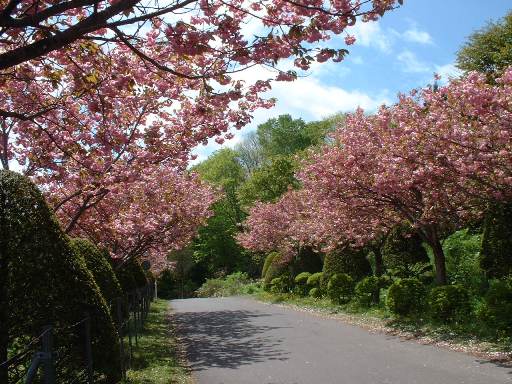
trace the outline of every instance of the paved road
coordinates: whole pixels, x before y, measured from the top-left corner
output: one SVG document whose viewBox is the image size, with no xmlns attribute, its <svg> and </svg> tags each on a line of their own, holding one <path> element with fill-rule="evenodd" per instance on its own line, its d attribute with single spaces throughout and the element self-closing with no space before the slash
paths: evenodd
<svg viewBox="0 0 512 384">
<path fill-rule="evenodd" d="M 427 384 L 497 384 L 512 383 L 512 369 L 479 360 L 468 355 L 428 346 L 382 334 L 371 334 L 362 329 L 342 322 L 259 302 L 244 298 L 214 298 L 177 300 L 172 301 L 178 331 L 186 341 L 188 358 L 198 384 Z"/>
</svg>

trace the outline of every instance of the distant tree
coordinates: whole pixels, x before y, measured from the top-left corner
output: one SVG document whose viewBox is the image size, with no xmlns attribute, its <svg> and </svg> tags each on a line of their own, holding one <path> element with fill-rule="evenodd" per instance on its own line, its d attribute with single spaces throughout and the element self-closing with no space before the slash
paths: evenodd
<svg viewBox="0 0 512 384">
<path fill-rule="evenodd" d="M 251 132 L 244 137 L 244 138 L 235 148 L 237 154 L 237 158 L 240 164 L 244 169 L 247 174 L 250 174 L 254 171 L 261 166 L 264 160 L 263 152 L 256 132 Z"/>
<path fill-rule="evenodd" d="M 230 148 L 224 148 L 215 152 L 204 161 L 193 167 L 192 170 L 198 173 L 202 179 L 222 188 L 236 188 L 244 179 L 244 173 L 242 168 L 237 159 L 238 153 Z"/>
<path fill-rule="evenodd" d="M 293 119 L 289 114 L 281 115 L 277 118 L 273 118 L 258 126 L 257 131 L 257 135 L 264 154 L 268 158 L 278 155 L 289 155 L 309 147 L 312 143 L 311 138 L 306 135 L 306 123 L 301 119 Z"/>
<path fill-rule="evenodd" d="M 240 186 L 239 193 L 240 199 L 243 206 L 251 206 L 255 201 L 268 202 L 274 202 L 286 192 L 290 188 L 296 188 L 300 185 L 294 175 L 297 166 L 296 161 L 289 156 L 280 155 L 273 158 L 270 163 L 266 164 L 254 171 L 245 183 Z"/>
<path fill-rule="evenodd" d="M 512 64 L 512 12 L 506 15 L 503 19 L 497 22 L 492 22 L 482 29 L 473 33 L 462 47 L 457 54 L 457 67 L 467 72 L 472 71 L 477 71 L 485 73 L 490 82 L 498 76 L 502 74 L 503 70 Z"/>
<path fill-rule="evenodd" d="M 171 251 L 168 256 L 169 261 L 173 262 L 172 274 L 179 287 L 179 292 L 180 298 L 184 298 L 185 283 L 189 276 L 190 271 L 194 265 L 194 256 L 192 246 L 184 249 L 180 250 Z"/>
</svg>

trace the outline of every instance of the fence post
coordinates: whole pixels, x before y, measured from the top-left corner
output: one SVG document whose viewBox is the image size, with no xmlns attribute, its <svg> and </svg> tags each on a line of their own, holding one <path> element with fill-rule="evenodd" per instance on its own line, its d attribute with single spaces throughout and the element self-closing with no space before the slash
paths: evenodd
<svg viewBox="0 0 512 384">
<path fill-rule="evenodd" d="M 88 312 L 86 318 L 84 325 L 85 329 L 85 350 L 87 369 L 87 380 L 88 384 L 93 384 L 93 362 L 91 340 L 91 318 Z"/>
<path fill-rule="evenodd" d="M 128 366 L 131 367 L 131 362 L 133 358 L 133 354 L 132 335 L 132 329 L 130 320 L 129 317 L 127 323 L 128 337 L 129 355 L 129 361 Z"/>
<path fill-rule="evenodd" d="M 157 300 L 158 298 L 158 289 L 157 280 L 155 280 L 154 283 L 154 299 Z"/>
<path fill-rule="evenodd" d="M 117 314 L 118 331 L 120 342 L 120 359 L 122 375 L 123 379 L 126 379 L 126 374 L 124 356 L 124 351 L 123 328 L 123 324 L 122 303 L 122 299 L 123 298 L 120 297 L 116 298 Z"/>
<path fill-rule="evenodd" d="M 138 332 L 137 313 L 137 302 L 138 296 L 136 291 L 134 291 L 132 298 L 133 296 L 133 298 L 131 307 L 133 316 L 134 329 L 135 333 L 135 344 L 137 348 L 138 346 Z"/>
<path fill-rule="evenodd" d="M 44 384 L 56 384 L 56 378 L 54 361 L 53 354 L 53 331 L 52 326 L 44 326 L 44 331 L 42 339 L 42 351 L 45 357 L 43 362 L 44 372 Z"/>
</svg>

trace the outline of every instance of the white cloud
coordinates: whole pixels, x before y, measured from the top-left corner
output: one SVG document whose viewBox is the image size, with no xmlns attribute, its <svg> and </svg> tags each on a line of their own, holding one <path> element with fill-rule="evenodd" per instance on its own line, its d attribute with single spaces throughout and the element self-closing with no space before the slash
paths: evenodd
<svg viewBox="0 0 512 384">
<path fill-rule="evenodd" d="M 353 27 L 348 29 L 347 31 L 349 34 L 353 34 L 356 38 L 356 44 L 367 47 L 373 47 L 379 50 L 384 53 L 391 53 L 392 49 L 392 43 L 390 38 L 386 32 L 382 29 L 378 21 L 370 22 L 359 22 Z"/>
<path fill-rule="evenodd" d="M 337 86 L 329 85 L 322 81 L 322 77 L 332 79 L 331 75 L 337 67 L 342 77 L 345 72 L 342 66 L 323 64 L 328 66 L 329 76 L 319 76 L 320 72 L 326 74 L 322 71 L 314 71 L 309 77 L 300 77 L 292 82 L 274 82 L 271 90 L 263 96 L 268 97 L 275 97 L 277 102 L 274 108 L 268 110 L 262 109 L 255 112 L 252 123 L 245 127 L 242 132 L 237 131 L 234 138 L 226 141 L 221 145 L 217 144 L 212 138 L 206 146 L 199 145 L 192 152 L 198 156 L 196 160 L 190 163 L 195 164 L 203 160 L 211 153 L 220 148 L 233 147 L 243 139 L 243 134 L 255 129 L 260 124 L 271 118 L 284 114 L 289 114 L 295 118 L 302 118 L 306 121 L 317 120 L 327 117 L 338 112 L 350 112 L 360 107 L 369 111 L 375 111 L 381 104 L 390 104 L 390 99 L 386 89 L 376 95 L 372 96 L 359 90 L 347 90 Z M 234 77 L 246 80 L 249 84 L 258 79 L 266 79 L 276 74 L 263 67 L 254 67 L 245 71 L 238 73 Z"/>
<path fill-rule="evenodd" d="M 402 35 L 403 39 L 407 41 L 422 44 L 427 44 L 431 45 L 433 44 L 433 40 L 431 36 L 428 32 L 420 30 L 415 27 L 412 27 L 412 28 L 405 31 Z"/>
<path fill-rule="evenodd" d="M 450 80 L 448 79 L 460 77 L 462 75 L 462 71 L 461 71 L 452 63 L 448 63 L 450 64 L 440 65 L 442 66 L 436 65 L 435 67 L 435 71 L 437 74 L 441 76 L 441 84 L 445 84 Z"/>
<path fill-rule="evenodd" d="M 402 64 L 402 69 L 404 72 L 415 73 L 419 73 L 431 71 L 431 67 L 427 64 L 419 60 L 416 55 L 412 52 L 407 50 L 403 50 L 397 57 L 398 61 Z"/>
</svg>

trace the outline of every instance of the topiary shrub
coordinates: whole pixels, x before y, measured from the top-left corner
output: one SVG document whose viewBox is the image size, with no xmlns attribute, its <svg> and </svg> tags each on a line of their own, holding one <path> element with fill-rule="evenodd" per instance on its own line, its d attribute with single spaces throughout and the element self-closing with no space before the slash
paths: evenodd
<svg viewBox="0 0 512 384">
<path fill-rule="evenodd" d="M 71 247 L 76 254 L 84 260 L 88 268 L 92 273 L 96 282 L 111 311 L 114 306 L 114 300 L 123 295 L 122 288 L 114 272 L 112 267 L 107 258 L 110 257 L 107 250 L 102 251 L 88 240 L 79 238 L 75 238 L 70 240 Z"/>
<path fill-rule="evenodd" d="M 313 288 L 320 288 L 320 284 L 323 274 L 322 272 L 319 272 L 311 274 L 307 281 L 307 283 L 308 287 Z"/>
<path fill-rule="evenodd" d="M 269 268 L 272 263 L 273 259 L 279 254 L 276 252 L 270 252 L 266 257 L 263 266 L 261 276 L 262 278 L 266 278 L 265 277 Z"/>
<path fill-rule="evenodd" d="M 296 286 L 296 292 L 303 296 L 307 295 L 308 291 L 308 287 L 307 282 L 309 278 L 312 274 L 308 272 L 302 272 L 295 277 L 294 281 Z"/>
<path fill-rule="evenodd" d="M 325 256 L 323 270 L 323 275 L 321 281 L 321 289 L 325 290 L 332 275 L 343 273 L 348 274 L 354 281 L 358 281 L 372 273 L 370 264 L 366 257 L 366 251 L 363 249 L 357 249 L 347 246 L 343 248 L 329 253 Z"/>
<path fill-rule="evenodd" d="M 512 336 L 512 281 L 511 277 L 506 279 L 491 281 L 489 289 L 484 297 L 484 302 L 478 313 L 480 319 L 491 328 L 497 330 L 499 335 Z"/>
<path fill-rule="evenodd" d="M 357 299 L 360 304 L 366 306 L 370 306 L 374 304 L 378 304 L 380 295 L 381 282 L 380 278 L 375 276 L 366 277 L 356 284 L 355 289 L 355 295 Z"/>
<path fill-rule="evenodd" d="M 14 343 L 24 345 L 33 338 L 41 334 L 43 327 L 51 323 L 54 327 L 55 349 L 60 355 L 70 356 L 59 370 L 64 369 L 75 372 L 83 368 L 83 346 L 79 327 L 68 328 L 82 320 L 87 312 L 91 317 L 92 348 L 95 374 L 105 376 L 106 383 L 117 383 L 121 377 L 118 338 L 107 305 L 91 273 L 87 268 L 84 260 L 74 253 L 68 240 L 40 192 L 29 179 L 13 172 L 0 171 L 0 322 L 0 360 L 4 362 L 7 348 L 13 350 Z M 4 377 L 0 377 L 0 382 L 7 382 Z"/>
<path fill-rule="evenodd" d="M 395 227 L 388 235 L 381 249 L 382 256 L 385 267 L 390 273 L 399 277 L 410 277 L 414 274 L 411 270 L 412 266 L 422 263 L 431 263 L 426 251 L 423 247 L 421 237 L 408 225 L 404 224 Z"/>
<path fill-rule="evenodd" d="M 286 292 L 288 287 L 287 283 L 287 279 L 288 278 L 284 277 L 273 278 L 270 284 L 270 291 L 273 293 L 284 293 Z"/>
<path fill-rule="evenodd" d="M 446 285 L 442 286 L 436 287 L 431 291 L 428 299 L 428 303 L 431 315 L 434 320 L 439 322 L 448 323 L 456 321 L 468 316 L 470 309 L 469 295 L 467 289 L 461 285 Z"/>
<path fill-rule="evenodd" d="M 287 269 L 287 265 L 286 261 L 282 255 L 278 253 L 274 253 L 272 260 L 269 265 L 264 278 L 264 284 L 263 286 L 265 290 L 270 290 L 271 280 L 284 274 Z"/>
<path fill-rule="evenodd" d="M 484 221 L 484 228 L 482 236 L 482 241 L 480 253 L 480 266 L 488 278 L 501 278 L 512 274 L 512 203 L 504 203 L 502 204 L 496 204 L 489 208 Z"/>
<path fill-rule="evenodd" d="M 333 274 L 329 280 L 327 287 L 327 293 L 332 302 L 336 304 L 343 304 L 348 303 L 351 299 L 353 295 L 354 289 L 354 281 L 351 276 L 345 273 L 337 273 Z"/>
<path fill-rule="evenodd" d="M 311 289 L 310 288 L 308 295 L 311 297 L 316 298 L 320 298 L 322 295 L 320 289 L 316 287 L 315 287 Z"/>
<path fill-rule="evenodd" d="M 416 278 L 403 278 L 395 281 L 389 288 L 387 294 L 386 304 L 390 312 L 400 317 L 405 317 L 417 314 L 422 309 L 426 294 L 425 286 Z"/>
</svg>

